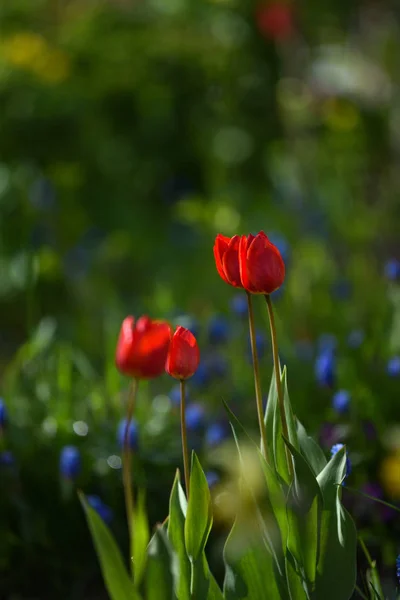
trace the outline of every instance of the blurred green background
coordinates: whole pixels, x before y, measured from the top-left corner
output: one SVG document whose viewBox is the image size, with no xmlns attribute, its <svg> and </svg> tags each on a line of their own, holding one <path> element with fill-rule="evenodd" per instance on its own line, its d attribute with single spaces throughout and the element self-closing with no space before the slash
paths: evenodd
<svg viewBox="0 0 400 600">
<path fill-rule="evenodd" d="M 123 416 L 127 382 L 114 369 L 115 344 L 122 319 L 128 314 L 167 318 L 196 329 L 202 352 L 202 370 L 191 386 L 191 399 L 205 411 L 195 418 L 192 444 L 203 452 L 204 463 L 214 466 L 204 431 L 224 417 L 222 398 L 255 429 L 256 419 L 246 323 L 237 294 L 218 277 L 211 252 L 215 235 L 266 231 L 282 250 L 288 271 L 285 286 L 275 297 L 282 360 L 288 365 L 290 395 L 298 416 L 329 452 L 330 444 L 345 441 L 354 467 L 348 485 L 396 503 L 400 501 L 400 214 L 398 161 L 400 157 L 400 15 L 392 1 L 334 1 L 297 3 L 239 0 L 3 0 L 0 7 L 0 392 L 7 415 L 0 426 L 0 597 L 8 600 L 105 598 L 99 570 L 74 487 L 100 496 L 113 512 L 112 529 L 122 545 L 126 544 L 117 426 Z M 139 444 L 134 466 L 137 482 L 146 486 L 151 523 L 164 519 L 175 467 L 180 464 L 179 423 L 168 376 L 141 388 L 137 413 Z M 345 499 L 391 590 L 394 586 L 394 559 L 400 551 L 400 528 L 397 514 L 345 490 Z M 256 302 L 264 390 L 267 394 L 272 365 L 265 307 Z M 67 444 L 79 447 L 83 467 L 75 482 L 59 475 L 60 450 Z M 333 400 L 340 389 L 349 393 L 345 409 Z M 210 546 L 217 550 L 223 527 Z"/>
</svg>

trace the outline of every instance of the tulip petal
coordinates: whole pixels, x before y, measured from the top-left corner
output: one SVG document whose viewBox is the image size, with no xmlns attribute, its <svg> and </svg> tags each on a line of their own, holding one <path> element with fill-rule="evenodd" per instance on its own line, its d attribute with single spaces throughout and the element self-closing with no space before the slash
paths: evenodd
<svg viewBox="0 0 400 600">
<path fill-rule="evenodd" d="M 270 294 L 281 286 L 284 280 L 285 274 L 285 265 L 278 248 L 270 242 L 264 232 L 260 232 L 251 243 L 247 251 L 247 259 L 246 264 L 249 283 L 248 291 L 253 293 Z"/>
<path fill-rule="evenodd" d="M 240 237 L 239 250 L 239 263 L 240 277 L 242 285 L 247 291 L 252 291 L 248 288 L 251 286 L 250 280 L 248 275 L 247 264 L 247 253 L 249 245 L 254 240 L 254 236 L 250 234 L 249 236 L 244 235 Z"/>
<path fill-rule="evenodd" d="M 240 238 L 237 234 L 231 238 L 227 248 L 222 258 L 222 263 L 226 278 L 231 285 L 235 287 L 242 287 L 239 265 L 239 248 Z"/>
<path fill-rule="evenodd" d="M 219 274 L 222 279 L 227 283 L 229 283 L 226 277 L 223 267 L 222 259 L 228 247 L 229 242 L 231 238 L 221 235 L 223 234 L 218 234 L 216 237 L 213 249 L 216 267 Z"/>
<path fill-rule="evenodd" d="M 197 342 L 195 337 L 190 331 L 183 327 L 179 326 L 176 330 L 172 338 L 165 367 L 166 370 L 171 376 L 181 380 L 189 378 L 194 374 L 198 367 L 200 359 L 200 354 Z"/>
</svg>

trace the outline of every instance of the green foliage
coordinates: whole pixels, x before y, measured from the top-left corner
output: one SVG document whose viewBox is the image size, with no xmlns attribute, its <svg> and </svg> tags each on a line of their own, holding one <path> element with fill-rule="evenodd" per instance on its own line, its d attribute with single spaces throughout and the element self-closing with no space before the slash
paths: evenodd
<svg viewBox="0 0 400 600">
<path fill-rule="evenodd" d="M 80 493 L 80 499 L 85 512 L 92 537 L 101 566 L 104 579 L 111 600 L 132 600 L 136 598 L 139 600 L 120 553 L 109 530 L 97 512 L 89 506 L 85 498 L 84 494 Z"/>
</svg>

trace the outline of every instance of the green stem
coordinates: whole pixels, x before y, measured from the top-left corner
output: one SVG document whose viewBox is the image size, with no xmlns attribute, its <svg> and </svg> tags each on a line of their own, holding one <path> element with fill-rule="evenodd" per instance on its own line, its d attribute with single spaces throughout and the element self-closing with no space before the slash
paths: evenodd
<svg viewBox="0 0 400 600">
<path fill-rule="evenodd" d="M 286 418 L 284 403 L 284 398 L 282 386 L 281 377 L 276 329 L 273 308 L 271 298 L 269 294 L 265 295 L 268 312 L 270 326 L 274 368 L 278 398 L 278 401 L 282 426 L 282 431 L 285 438 L 289 440 L 288 428 Z M 286 446 L 286 456 L 290 475 L 293 475 L 293 466 L 290 452 Z"/>
<path fill-rule="evenodd" d="M 182 448 L 184 469 L 185 487 L 186 491 L 187 499 L 189 499 L 190 486 L 190 478 L 189 459 L 187 439 L 186 425 L 185 410 L 185 381 L 180 379 L 180 393 L 181 397 L 180 410 L 181 426 Z"/>
<path fill-rule="evenodd" d="M 132 381 L 129 392 L 126 419 L 126 424 L 123 443 L 123 481 L 125 500 L 126 513 L 128 526 L 130 545 L 131 550 L 133 546 L 133 526 L 134 502 L 132 485 L 131 464 L 132 454 L 129 441 L 130 426 L 132 419 L 135 405 L 138 386 L 138 381 L 135 377 Z"/>
<path fill-rule="evenodd" d="M 251 294 L 247 293 L 249 324 L 250 339 L 254 376 L 255 390 L 257 410 L 262 446 L 261 450 L 266 461 L 269 462 L 268 453 L 266 430 L 264 419 L 264 414 L 262 402 L 262 397 L 258 355 L 257 351 L 253 308 Z"/>
</svg>

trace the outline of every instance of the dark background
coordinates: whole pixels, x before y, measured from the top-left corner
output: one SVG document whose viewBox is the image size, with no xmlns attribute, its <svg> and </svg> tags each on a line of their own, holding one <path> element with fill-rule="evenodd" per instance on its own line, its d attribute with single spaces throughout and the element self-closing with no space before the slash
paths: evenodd
<svg viewBox="0 0 400 600">
<path fill-rule="evenodd" d="M 222 397 L 255 429 L 255 410 L 246 323 L 230 307 L 235 294 L 217 275 L 212 254 L 214 235 L 265 231 L 283 252 L 287 269 L 286 285 L 275 297 L 281 354 L 288 367 L 290 394 L 296 413 L 329 453 L 331 443 L 345 441 L 354 467 L 347 486 L 376 493 L 393 503 L 400 501 L 400 367 L 390 360 L 400 354 L 400 267 L 390 260 L 400 259 L 399 157 L 400 153 L 400 15 L 393 2 L 255 2 L 251 0 L 141 0 L 133 1 L 3 0 L 0 9 L 0 389 L 8 414 L 8 423 L 0 435 L 1 452 L 12 452 L 13 464 L 0 460 L 0 596 L 8 599 L 99 598 L 102 585 L 93 548 L 73 486 L 98 495 L 114 510 L 112 528 L 122 547 L 126 542 L 121 472 L 112 466 L 119 454 L 115 428 L 123 415 L 127 382 L 114 369 L 115 344 L 121 321 L 128 314 L 167 318 L 197 328 L 203 359 L 202 374 L 191 385 L 192 400 L 203 404 L 206 416 L 191 442 L 203 455 L 204 465 L 213 462 L 202 442 L 202 429 L 223 416 Z M 180 457 L 179 418 L 167 395 L 174 383 L 166 376 L 140 389 L 138 408 L 140 443 L 135 462 L 136 482 L 146 486 L 151 523 L 165 519 L 168 494 Z M 399 550 L 399 521 L 395 513 L 345 491 L 346 501 L 388 585 L 394 587 L 394 561 Z M 76 482 L 68 484 L 59 477 L 59 450 L 68 443 L 80 447 L 84 467 Z M 264 388 L 266 394 L 272 366 L 265 310 L 261 302 L 256 304 Z M 328 387 L 315 377 L 315 361 L 327 345 L 334 346 L 335 379 Z M 333 394 L 343 388 L 352 396 L 348 413 L 340 415 L 332 407 Z"/>
</svg>

